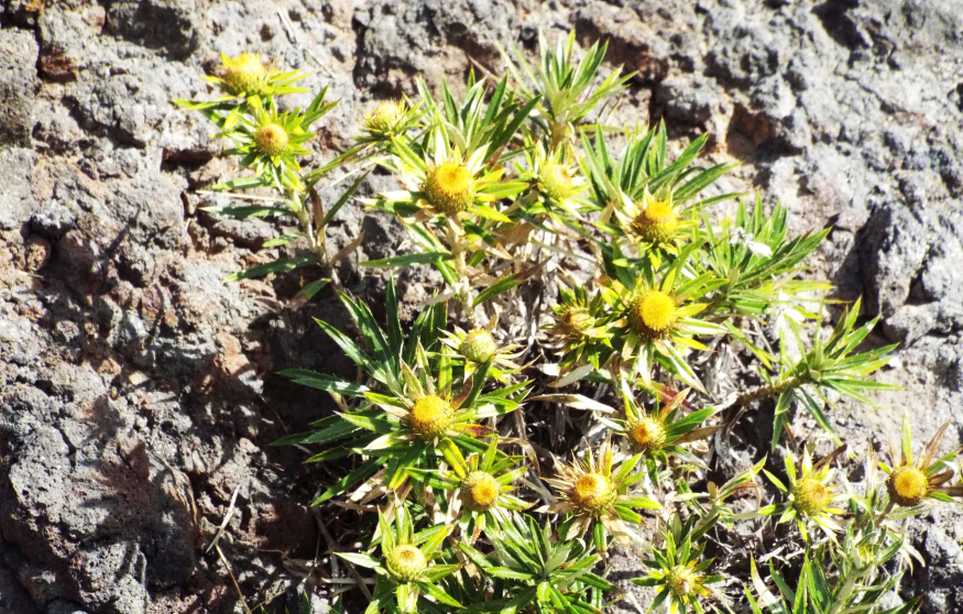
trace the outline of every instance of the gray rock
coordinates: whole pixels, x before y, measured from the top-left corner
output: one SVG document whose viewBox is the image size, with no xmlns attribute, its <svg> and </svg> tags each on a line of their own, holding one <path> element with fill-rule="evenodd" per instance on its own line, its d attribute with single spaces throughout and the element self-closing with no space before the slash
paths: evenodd
<svg viewBox="0 0 963 614">
<path fill-rule="evenodd" d="M 359 32 L 358 56 L 354 72 L 356 83 L 382 95 L 413 91 L 415 75 L 423 75 L 428 81 L 438 83 L 446 78 L 459 76 L 468 67 L 468 58 L 492 68 L 498 56 L 498 44 L 512 44 L 511 32 L 518 27 L 513 22 L 515 11 L 499 0 L 458 0 L 443 2 L 439 0 L 401 4 L 387 0 L 375 0 L 359 7 L 354 13 L 354 21 Z"/>
<path fill-rule="evenodd" d="M 34 607 L 33 601 L 20 583 L 11 564 L 18 564 L 22 563 L 22 558 L 14 552 L 12 548 L 6 544 L 0 538 L 0 614 L 35 614 L 39 611 Z"/>
<path fill-rule="evenodd" d="M 862 267 L 867 293 L 867 306 L 871 314 L 881 313 L 886 317 L 890 316 L 909 299 L 911 285 L 923 263 L 929 246 L 919 238 L 926 236 L 927 212 L 912 208 L 901 202 L 883 204 L 872 215 L 863 231 L 861 242 L 864 250 Z"/>
<path fill-rule="evenodd" d="M 199 8 L 195 0 L 126 0 L 110 4 L 106 16 L 107 31 L 148 47 L 164 49 L 172 59 L 184 59 L 196 50 L 199 44 Z"/>
<path fill-rule="evenodd" d="M 4 186 L 0 194 L 0 229 L 18 229 L 28 218 L 32 210 L 36 205 L 31 184 L 32 177 L 36 156 L 30 149 L 14 147 L 2 147 L 0 151 L 0 185 Z"/>
<path fill-rule="evenodd" d="M 903 408 L 925 406 L 913 425 L 923 438 L 948 420 L 956 422 L 947 439 L 959 438 L 963 380 L 960 271 L 963 181 L 963 91 L 958 84 L 963 48 L 957 0 L 829 0 L 819 3 L 731 0 L 508 2 L 502 0 L 275 2 L 237 0 L 48 1 L 40 14 L 25 0 L 3 3 L 0 43 L 0 206 L 0 483 L 0 551 L 16 551 L 0 564 L 0 612 L 137 612 L 146 599 L 154 612 L 231 611 L 233 591 L 217 558 L 202 554 L 237 487 L 239 507 L 222 541 L 246 595 L 282 594 L 297 578 L 282 570 L 279 548 L 291 552 L 315 538 L 313 520 L 303 506 L 319 476 L 307 474 L 301 454 L 268 446 L 269 441 L 318 417 L 324 395 L 288 385 L 270 374 L 289 365 L 354 372 L 311 321 L 315 315 L 345 326 L 345 313 L 325 292 L 299 310 L 285 309 L 298 284 L 293 278 L 225 284 L 224 275 L 253 263 L 252 251 L 277 228 L 268 224 L 230 224 L 199 211 L 194 189 L 229 174 L 203 117 L 173 108 L 171 98 L 207 95 L 201 74 L 216 67 L 218 52 L 256 51 L 278 65 L 309 69 L 308 88 L 327 84 L 342 104 L 325 119 L 316 152 L 320 159 L 346 143 L 370 99 L 412 91 L 417 74 L 434 87 L 446 78 L 459 83 L 472 61 L 501 75 L 498 45 L 531 47 L 537 27 L 551 36 L 575 26 L 579 40 L 610 39 L 608 63 L 637 71 L 624 105 L 610 115 L 614 124 L 633 125 L 665 117 L 674 132 L 709 131 L 711 155 L 744 162 L 730 188 L 757 186 L 792 209 L 794 229 L 836 226 L 814 265 L 849 299 L 865 293 L 867 315 L 883 314 L 882 335 L 903 342 L 896 366 L 883 376 L 904 388 L 880 395 L 880 412 L 841 404 L 833 409 L 843 436 L 853 442 L 888 440 L 897 429 Z M 393 255 L 404 233 L 395 222 L 349 205 L 329 230 L 335 250 L 366 234 L 358 253 L 338 268 L 342 281 L 355 293 L 379 296 L 385 279 L 357 265 L 360 259 Z M 917 577 L 929 612 L 963 609 L 955 565 L 958 514 L 916 542 L 932 565 Z M 406 313 L 440 282 L 422 268 L 398 277 Z M 626 582 L 640 567 L 630 552 L 617 560 L 618 582 L 643 608 L 652 599 Z M 390 187 L 390 178 L 371 176 L 363 193 Z"/>
<path fill-rule="evenodd" d="M 0 144 L 24 145 L 29 146 L 33 124 L 35 95 L 39 85 L 36 69 L 38 46 L 35 38 L 30 32 L 7 28 L 0 30 Z"/>
</svg>

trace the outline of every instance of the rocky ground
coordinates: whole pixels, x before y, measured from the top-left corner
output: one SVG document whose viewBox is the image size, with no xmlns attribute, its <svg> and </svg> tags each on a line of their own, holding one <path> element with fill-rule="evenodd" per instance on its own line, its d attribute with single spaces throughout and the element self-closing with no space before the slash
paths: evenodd
<svg viewBox="0 0 963 614">
<path fill-rule="evenodd" d="M 498 70 L 497 41 L 531 46 L 538 32 L 575 28 L 581 39 L 610 38 L 610 59 L 640 73 L 619 118 L 642 123 L 664 116 L 679 138 L 708 130 L 715 156 L 741 159 L 737 180 L 791 206 L 799 228 L 833 225 L 820 265 L 845 297 L 866 296 L 866 315 L 883 314 L 880 336 L 903 343 L 895 367 L 884 375 L 905 388 L 881 398 L 879 410 L 842 408 L 834 415 L 849 442 L 889 441 L 906 409 L 922 437 L 951 419 L 948 447 L 963 440 L 963 23 L 957 0 L 714 0 L 523 2 L 504 0 L 338 0 L 331 2 L 207 0 L 3 0 L 0 17 L 0 614 L 227 612 L 237 603 L 233 577 L 253 604 L 314 577 L 308 563 L 339 528 L 305 507 L 318 477 L 301 466 L 302 452 L 267 445 L 316 416 L 323 398 L 271 375 L 282 367 L 339 368 L 308 316 L 329 310 L 329 298 L 296 310 L 289 302 L 297 281 L 224 283 L 224 275 L 256 260 L 255 249 L 273 232 L 265 225 L 228 223 L 205 214 L 196 190 L 225 172 L 202 118 L 174 109 L 169 99 L 204 93 L 203 72 L 216 64 L 218 52 L 259 51 L 281 65 L 313 69 L 312 87 L 326 82 L 343 103 L 327 120 L 323 146 L 335 149 L 354 129 L 367 100 L 411 91 L 416 74 L 434 83 L 463 76 L 471 58 L 482 67 Z M 931 563 L 913 578 L 929 613 L 963 611 L 963 525 L 960 514 L 944 514 L 918 534 L 917 545 Z M 383 256 L 400 237 L 384 219 L 346 210 L 335 232 L 344 242 L 364 229 L 366 256 Z M 348 264 L 343 277 L 356 290 L 373 283 Z"/>
</svg>

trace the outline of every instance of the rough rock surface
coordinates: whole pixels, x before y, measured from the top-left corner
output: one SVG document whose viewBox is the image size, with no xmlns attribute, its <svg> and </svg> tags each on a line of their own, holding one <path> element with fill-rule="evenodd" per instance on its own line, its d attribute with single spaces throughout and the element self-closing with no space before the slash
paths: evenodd
<svg viewBox="0 0 963 614">
<path fill-rule="evenodd" d="M 745 162 L 737 178 L 792 206 L 800 229 L 833 224 L 820 268 L 847 298 L 865 294 L 866 316 L 882 314 L 881 337 L 902 342 L 898 364 L 885 375 L 905 388 L 882 397 L 878 412 L 841 407 L 836 415 L 844 437 L 853 442 L 889 440 L 905 408 L 912 410 L 916 432 L 926 435 L 947 419 L 955 422 L 946 446 L 963 440 L 963 130 L 963 16 L 956 0 L 825 0 L 819 3 L 760 0 L 511 2 L 507 0 L 274 2 L 223 0 L 146 0 L 115 2 L 5 0 L 0 11 L 0 572 L 0 614 L 231 612 L 237 601 L 231 573 L 248 596 L 270 597 L 313 575 L 309 564 L 331 528 L 304 506 L 313 488 L 298 451 L 267 446 L 275 437 L 302 426 L 315 415 L 321 398 L 271 376 L 283 366 L 343 367 L 324 358 L 331 348 L 310 323 L 310 315 L 341 318 L 326 298 L 304 311 L 286 307 L 292 291 L 284 282 L 225 284 L 223 275 L 251 262 L 270 228 L 228 224 L 204 214 L 194 190 L 223 172 L 203 121 L 173 108 L 168 100 L 205 91 L 200 75 L 222 51 L 256 50 L 282 64 L 316 70 L 309 87 L 325 82 L 343 103 L 326 121 L 325 144 L 339 145 L 370 98 L 411 91 L 415 74 L 434 82 L 463 75 L 471 63 L 498 70 L 498 44 L 531 46 L 537 27 L 552 32 L 575 26 L 580 38 L 611 37 L 611 60 L 639 72 L 620 118 L 643 123 L 664 116 L 679 137 L 708 130 L 716 156 Z M 917 573 L 927 612 L 963 611 L 960 514 L 944 514 L 916 542 L 933 565 Z M 335 232 L 342 243 L 365 229 L 370 255 L 381 255 L 398 232 L 382 219 L 347 210 Z M 377 285 L 347 267 L 347 283 Z"/>
</svg>

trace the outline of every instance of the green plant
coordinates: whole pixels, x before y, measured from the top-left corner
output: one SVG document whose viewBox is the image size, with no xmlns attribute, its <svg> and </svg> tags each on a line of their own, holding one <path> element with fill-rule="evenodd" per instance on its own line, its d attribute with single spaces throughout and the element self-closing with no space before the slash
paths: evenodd
<svg viewBox="0 0 963 614">
<path fill-rule="evenodd" d="M 605 44 L 579 50 L 573 33 L 553 47 L 542 40 L 537 64 L 508 51 L 508 77 L 497 80 L 469 75 L 463 94 L 417 82 L 414 98 L 381 102 L 367 113 L 353 145 L 324 165 L 310 165 L 311 127 L 332 107 L 322 91 L 307 108 L 281 111 L 275 97 L 292 92 L 301 73 L 272 70 L 251 55 L 227 59 L 215 83 L 223 96 L 182 105 L 205 112 L 236 146 L 230 151 L 250 173 L 221 184 L 235 198 L 248 186 L 270 191 L 284 205 L 226 208 L 224 214 L 293 216 L 299 228 L 265 247 L 302 242 L 309 252 L 234 276 L 277 273 L 308 264 L 323 268 L 352 324 L 344 329 L 316 321 L 357 370 L 342 376 L 289 367 L 281 374 L 329 395 L 335 411 L 279 443 L 300 445 L 331 472 L 312 502 L 331 511 L 378 512 L 378 529 L 352 536 L 369 547 L 339 557 L 374 574 L 370 611 L 600 612 L 619 595 L 609 579 L 614 552 L 630 552 L 647 566 L 634 584 L 652 590 L 650 607 L 667 611 L 902 612 L 914 609 L 915 599 L 887 611 L 880 600 L 900 584 L 913 553 L 901 521 L 922 512 L 924 499 L 948 503 L 963 495 L 953 463 L 959 452 L 936 457 L 941 430 L 915 461 L 908 429 L 889 465 L 869 464 L 859 485 L 846 482 L 844 447 L 819 459 L 812 450 L 832 428 L 832 407 L 841 398 L 868 405 L 872 392 L 889 387 L 870 378 L 887 365 L 895 346 L 871 344 L 876 319 L 862 320 L 859 300 L 842 311 L 831 330 L 822 330 L 832 286 L 810 276 L 804 265 L 828 233 L 828 228 L 792 235 L 788 208 L 720 190 L 716 181 L 734 166 L 724 161 L 700 167 L 708 136 L 674 148 L 665 125 L 619 131 L 604 123 L 631 75 L 603 70 Z M 441 275 L 417 315 L 404 319 L 394 281 L 386 279 L 381 319 L 365 300 L 337 286 L 322 231 L 341 207 L 351 205 L 394 217 L 407 232 L 407 252 L 361 263 L 373 274 L 427 264 Z M 315 199 L 315 185 L 335 170 L 354 181 L 325 213 Z M 367 170 L 389 174 L 397 187 L 354 199 Z M 802 408 L 825 432 L 808 433 L 797 415 Z"/>
<path fill-rule="evenodd" d="M 331 281 L 334 265 L 351 251 L 351 246 L 333 254 L 326 240 L 326 229 L 338 213 L 356 194 L 367 172 L 362 167 L 341 175 L 338 181 L 354 178 L 333 203 L 322 203 L 317 184 L 350 162 L 362 160 L 370 154 L 370 148 L 362 143 L 320 164 L 313 163 L 312 142 L 316 140 L 315 124 L 338 104 L 327 99 L 327 88 L 322 88 L 306 107 L 280 111 L 279 99 L 284 96 L 308 91 L 294 84 L 308 76 L 304 71 L 281 71 L 268 65 L 257 54 L 243 53 L 233 58 L 222 54 L 222 63 L 216 74 L 207 79 L 218 87 L 223 95 L 210 99 L 173 101 L 180 107 L 201 112 L 219 129 L 215 137 L 231 144 L 227 152 L 248 173 L 222 181 L 211 187 L 212 191 L 246 204 L 204 207 L 210 213 L 240 220 L 255 218 L 276 219 L 283 224 L 281 234 L 261 244 L 263 249 L 290 248 L 292 253 L 232 274 L 230 280 L 249 279 L 306 268 L 320 268 L 322 276 L 304 285 L 300 298 L 309 299 Z M 248 194 L 252 190 L 268 190 L 268 194 Z"/>
<path fill-rule="evenodd" d="M 460 543 L 459 548 L 467 557 L 471 565 L 484 574 L 485 594 L 491 597 L 487 603 L 476 603 L 470 608 L 475 611 L 516 612 L 534 611 L 556 614 L 586 614 L 599 611 L 603 593 L 612 590 L 613 586 L 593 571 L 601 559 L 583 540 L 560 537 L 571 533 L 566 522 L 556 531 L 547 524 L 541 526 L 530 516 L 515 515 L 493 532 L 493 551 L 488 555 L 465 543 Z"/>
</svg>

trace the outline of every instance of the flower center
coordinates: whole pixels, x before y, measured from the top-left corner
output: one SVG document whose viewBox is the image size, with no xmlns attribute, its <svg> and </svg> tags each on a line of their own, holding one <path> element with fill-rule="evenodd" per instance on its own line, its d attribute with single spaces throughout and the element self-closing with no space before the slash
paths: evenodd
<svg viewBox="0 0 963 614">
<path fill-rule="evenodd" d="M 819 514 L 827 509 L 831 503 L 833 498 L 833 492 L 824 483 L 817 479 L 812 477 L 805 477 L 797 482 L 794 490 L 795 506 L 800 512 L 809 515 Z"/>
<path fill-rule="evenodd" d="M 488 330 L 484 329 L 474 329 L 469 331 L 462 342 L 459 347 L 459 351 L 464 357 L 473 362 L 478 363 L 483 363 L 489 361 L 496 353 L 498 349 L 496 341 Z"/>
<path fill-rule="evenodd" d="M 653 198 L 646 198 L 645 208 L 636 216 L 631 225 L 632 230 L 643 239 L 654 243 L 668 241 L 675 232 L 678 226 L 678 220 L 670 199 L 657 200 Z"/>
<path fill-rule="evenodd" d="M 260 150 L 266 154 L 273 156 L 281 154 L 287 147 L 289 140 L 288 135 L 284 127 L 277 123 L 272 122 L 265 124 L 258 129 L 254 136 L 255 142 Z"/>
<path fill-rule="evenodd" d="M 613 498 L 613 493 L 609 479 L 605 476 L 596 472 L 582 474 L 575 482 L 572 493 L 572 497 L 576 505 L 591 511 L 600 511 L 609 505 Z"/>
<path fill-rule="evenodd" d="M 435 395 L 428 395 L 417 400 L 409 411 L 408 420 L 409 426 L 416 434 L 429 439 L 443 435 L 453 421 L 453 411 L 449 402 Z"/>
<path fill-rule="evenodd" d="M 222 65 L 222 78 L 232 92 L 236 94 L 253 93 L 258 90 L 267 73 L 265 66 L 257 54 L 249 53 L 242 53 L 232 58 L 227 58 Z"/>
<path fill-rule="evenodd" d="M 468 499 L 473 507 L 484 510 L 489 508 L 495 503 L 500 491 L 500 485 L 496 479 L 489 473 L 482 471 L 476 471 L 469 474 L 464 483 L 464 491 Z"/>
<path fill-rule="evenodd" d="M 465 210 L 472 203 L 472 176 L 467 167 L 462 164 L 448 161 L 441 164 L 429 170 L 425 182 L 423 190 L 430 205 L 440 213 L 452 215 Z"/>
<path fill-rule="evenodd" d="M 366 128 L 370 131 L 376 133 L 389 133 L 400 123 L 405 114 L 404 104 L 401 101 L 389 100 L 378 103 L 365 117 L 364 123 Z"/>
<path fill-rule="evenodd" d="M 911 506 L 919 504 L 926 496 L 929 490 L 929 481 L 924 472 L 915 466 L 907 465 L 897 469 L 889 476 L 888 487 L 892 499 L 902 506 Z"/>
<path fill-rule="evenodd" d="M 640 449 L 650 451 L 655 451 L 661 448 L 665 443 L 667 434 L 665 427 L 661 422 L 647 416 L 631 424 L 629 428 L 629 435 L 631 439 Z"/>
<path fill-rule="evenodd" d="M 650 336 L 660 336 L 667 332 L 675 322 L 677 317 L 675 301 L 668 294 L 657 290 L 648 290 L 639 296 L 635 301 L 632 307 L 632 316 L 638 329 Z"/>
<path fill-rule="evenodd" d="M 387 566 L 389 571 L 398 578 L 407 581 L 416 580 L 427 567 L 427 562 L 426 558 L 419 548 L 412 545 L 397 545 L 386 557 Z"/>
</svg>

